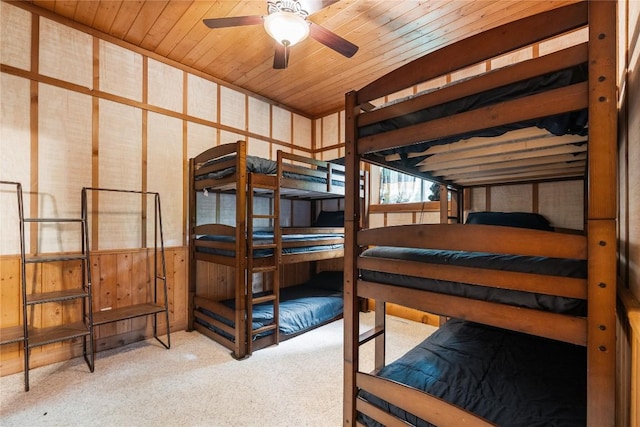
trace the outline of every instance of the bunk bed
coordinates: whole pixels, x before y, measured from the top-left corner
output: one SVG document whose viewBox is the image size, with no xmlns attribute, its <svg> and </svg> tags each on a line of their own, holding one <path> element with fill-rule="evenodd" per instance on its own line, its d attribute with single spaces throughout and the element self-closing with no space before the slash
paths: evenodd
<svg viewBox="0 0 640 427">
<path fill-rule="evenodd" d="M 279 151 L 275 161 L 248 155 L 245 141 L 210 148 L 190 160 L 190 287 L 189 329 L 195 329 L 231 349 L 235 358 L 247 357 L 252 351 L 277 343 L 282 340 L 341 316 L 342 300 L 338 303 L 321 288 L 308 286 L 307 291 L 316 290 L 317 302 L 325 302 L 330 308 L 331 316 L 312 316 L 313 322 L 293 322 L 299 326 L 286 326 L 286 319 L 294 317 L 289 310 L 294 307 L 309 309 L 309 304 L 296 304 L 291 301 L 296 298 L 311 298 L 311 293 L 280 286 L 280 270 L 283 265 L 339 258 L 344 255 L 344 219 L 342 211 L 329 212 L 321 211 L 310 227 L 280 227 L 280 199 L 309 200 L 313 212 L 317 201 L 344 198 L 345 186 L 344 166 Z M 221 292 L 198 292 L 198 261 L 233 268 L 233 298 Z M 226 194 L 233 195 L 222 208 L 219 204 L 213 209 L 235 211 L 235 217 L 226 218 L 226 224 L 206 207 L 200 208 L 198 199 Z M 224 288 L 226 282 L 212 284 Z M 318 312 L 322 312 L 322 307 L 314 307 Z M 361 177 L 362 191 L 365 182 Z M 339 304 L 339 314 L 334 312 Z"/>
<path fill-rule="evenodd" d="M 346 147 L 345 270 L 344 425 L 582 425 L 597 426 L 614 425 L 615 418 L 616 186 L 616 2 L 578 2 L 507 24 L 453 43 L 407 64 L 360 89 L 346 94 Z M 585 185 L 585 228 L 580 234 L 541 228 L 535 215 L 516 227 L 506 215 L 452 224 L 423 224 L 363 229 L 359 220 L 357 175 L 362 161 L 434 180 L 460 194 L 472 187 L 583 178 Z M 397 361 L 385 361 L 385 303 L 395 303 L 441 315 L 448 320 L 438 331 Z M 456 81 L 384 105 L 387 96 L 437 80 L 454 72 L 507 55 L 574 31 L 587 31 L 587 42 Z M 361 330 L 358 298 L 374 300 L 375 326 Z M 374 369 L 365 372 L 360 354 L 366 344 L 374 345 Z M 465 213 L 464 198 L 458 202 L 460 212 Z"/>
</svg>

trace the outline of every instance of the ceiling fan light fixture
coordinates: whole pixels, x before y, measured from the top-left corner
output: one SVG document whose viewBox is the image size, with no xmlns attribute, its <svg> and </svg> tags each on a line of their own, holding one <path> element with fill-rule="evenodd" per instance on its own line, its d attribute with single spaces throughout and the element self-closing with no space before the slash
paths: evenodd
<svg viewBox="0 0 640 427">
<path fill-rule="evenodd" d="M 307 38 L 309 31 L 309 23 L 302 17 L 294 12 L 280 11 L 268 15 L 264 17 L 264 27 L 268 34 L 280 44 L 288 46 L 292 46 Z"/>
</svg>

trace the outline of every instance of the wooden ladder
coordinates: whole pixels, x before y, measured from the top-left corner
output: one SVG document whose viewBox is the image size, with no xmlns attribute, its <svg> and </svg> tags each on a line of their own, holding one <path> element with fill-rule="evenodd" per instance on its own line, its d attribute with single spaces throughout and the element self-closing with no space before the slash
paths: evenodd
<svg viewBox="0 0 640 427">
<path fill-rule="evenodd" d="M 247 356 L 251 355 L 253 350 L 253 340 L 271 331 L 273 335 L 273 345 L 279 343 L 279 299 L 281 252 L 282 252 L 281 235 L 279 220 L 280 202 L 279 179 L 276 175 L 249 174 L 247 196 L 248 200 L 247 221 L 247 276 L 245 294 L 246 294 Z M 253 309 L 255 305 L 271 303 L 273 307 L 273 315 L 272 322 L 255 329 L 253 327 Z M 256 197 L 269 199 L 269 213 L 257 213 Z M 262 228 L 267 228 L 273 231 L 272 237 L 267 239 L 256 239 L 255 230 Z M 261 275 L 261 289 L 257 293 L 253 288 L 256 275 Z M 256 227 L 265 223 L 268 223 L 267 227 Z M 266 281 L 271 276 L 271 282 Z M 270 285 L 270 289 L 264 285 Z"/>
</svg>

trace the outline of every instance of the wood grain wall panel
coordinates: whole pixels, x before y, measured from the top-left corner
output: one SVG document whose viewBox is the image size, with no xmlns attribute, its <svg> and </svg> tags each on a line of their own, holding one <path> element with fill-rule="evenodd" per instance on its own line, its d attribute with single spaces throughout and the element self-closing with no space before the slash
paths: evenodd
<svg viewBox="0 0 640 427">
<path fill-rule="evenodd" d="M 224 125 L 244 130 L 246 127 L 246 101 L 245 99 L 246 95 L 235 90 L 220 85 L 220 103 L 219 107 L 220 111 L 220 123 Z"/>
<path fill-rule="evenodd" d="M 272 129 L 272 137 L 280 141 L 290 143 L 292 140 L 292 113 L 282 108 L 273 105 L 272 110 L 272 121 L 271 125 Z"/>
<path fill-rule="evenodd" d="M 293 122 L 293 139 L 296 147 L 302 147 L 312 150 L 312 139 L 311 126 L 312 124 L 310 120 L 297 114 L 292 114 Z M 309 156 L 309 151 L 305 151 L 299 154 Z M 343 131 L 340 135 L 344 135 Z"/>
<path fill-rule="evenodd" d="M 45 18 L 40 18 L 39 61 L 39 70 L 41 74 L 56 78 L 66 82 L 74 83 L 92 89 L 93 72 L 92 37 L 87 34 Z"/>
<path fill-rule="evenodd" d="M 91 185 L 91 169 L 87 167 L 91 162 L 91 145 L 87 143 L 91 138 L 92 114 L 91 97 L 41 83 L 39 89 L 38 136 L 38 171 L 39 217 L 50 218 L 79 218 L 81 210 L 80 197 L 82 187 Z M 60 252 L 80 250 L 80 225 L 67 223 L 42 223 L 39 228 L 40 232 L 38 239 L 38 252 Z"/>
<path fill-rule="evenodd" d="M 116 291 L 115 304 L 114 308 L 128 306 L 133 304 L 132 292 L 133 278 L 133 258 L 131 254 L 127 253 L 118 253 L 116 256 Z M 116 332 L 118 334 L 122 334 L 131 330 L 131 319 L 115 322 Z"/>
<path fill-rule="evenodd" d="M 1 74 L 0 79 L 0 112 L 2 119 L 2 126 L 0 126 L 0 180 L 18 182 L 22 183 L 24 194 L 24 205 L 25 213 L 29 212 L 31 206 L 29 192 L 31 187 L 30 176 L 31 171 L 30 138 L 30 86 L 29 81 L 5 74 Z M 0 254 L 15 254 L 20 252 L 18 204 L 15 185 L 0 185 L 0 205 L 2 209 L 0 216 L 0 232 L 3 236 L 0 240 Z M 30 229 L 26 228 L 25 232 L 26 250 L 30 251 L 29 244 Z"/>
<path fill-rule="evenodd" d="M 386 223 L 387 226 L 397 225 L 410 224 L 414 223 L 414 213 L 388 213 Z"/>
<path fill-rule="evenodd" d="M 150 58 L 148 60 L 148 103 L 166 109 L 177 112 L 182 112 L 183 106 L 182 102 L 183 90 L 183 71 L 171 66 Z"/>
<path fill-rule="evenodd" d="M 182 242 L 182 204 L 178 202 L 183 200 L 183 190 L 182 133 L 182 124 L 180 120 L 149 112 L 148 121 L 148 144 L 147 175 L 147 190 L 160 193 L 165 246 L 180 246 Z M 149 239 L 153 239 L 153 221 L 149 215 L 147 235 Z M 147 240 L 148 245 L 153 245 L 153 240 Z"/>
<path fill-rule="evenodd" d="M 4 2 L 0 2 L 0 41 L 0 54 L 1 62 L 24 70 L 30 70 L 31 64 L 31 14 L 28 12 Z"/>
<path fill-rule="evenodd" d="M 248 96 L 248 129 L 250 132 L 268 137 L 271 132 L 271 113 L 270 104 L 267 103 L 254 97 Z"/>
<path fill-rule="evenodd" d="M 188 81 L 187 86 L 187 113 L 188 115 L 215 122 L 217 121 L 218 93 L 218 84 L 189 73 L 187 76 Z"/>
<path fill-rule="evenodd" d="M 543 215 L 556 227 L 576 229 L 580 230 L 584 229 L 584 186 L 583 181 L 569 181 L 542 183 L 538 184 L 538 212 Z"/>
<path fill-rule="evenodd" d="M 142 55 L 103 40 L 99 40 L 99 90 L 136 101 L 142 101 L 142 81 L 143 77 L 142 64 Z"/>
<path fill-rule="evenodd" d="M 99 144 L 98 153 L 99 181 L 93 185 L 104 188 L 132 190 L 141 190 L 142 184 L 142 111 L 137 108 L 105 100 L 99 100 Z M 139 197 L 131 195 L 100 192 L 97 206 L 99 218 L 97 247 L 93 242 L 94 249 L 140 248 L 141 242 L 140 214 L 141 210 Z"/>
<path fill-rule="evenodd" d="M 491 187 L 491 211 L 505 211 L 512 212 L 516 211 L 527 212 L 532 212 L 532 185 L 514 185 L 510 186 L 503 186 Z"/>
</svg>

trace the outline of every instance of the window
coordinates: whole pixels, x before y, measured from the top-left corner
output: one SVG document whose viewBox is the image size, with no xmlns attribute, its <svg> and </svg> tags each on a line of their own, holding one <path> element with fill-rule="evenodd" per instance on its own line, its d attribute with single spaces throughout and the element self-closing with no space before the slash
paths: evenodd
<svg viewBox="0 0 640 427">
<path fill-rule="evenodd" d="M 408 203 L 439 200 L 439 184 L 407 174 L 384 168 L 380 168 L 380 204 Z"/>
</svg>

